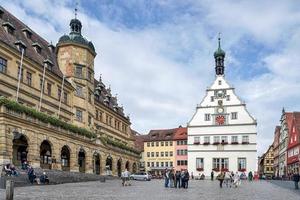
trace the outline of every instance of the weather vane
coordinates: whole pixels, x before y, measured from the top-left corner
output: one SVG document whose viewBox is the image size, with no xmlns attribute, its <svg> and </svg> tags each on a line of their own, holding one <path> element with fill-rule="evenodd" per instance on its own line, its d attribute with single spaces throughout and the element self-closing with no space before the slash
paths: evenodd
<svg viewBox="0 0 300 200">
<path fill-rule="evenodd" d="M 75 19 L 77 19 L 77 15 L 78 7 L 77 9 L 78 5 L 78 1 L 76 1 L 75 8 Z"/>
</svg>

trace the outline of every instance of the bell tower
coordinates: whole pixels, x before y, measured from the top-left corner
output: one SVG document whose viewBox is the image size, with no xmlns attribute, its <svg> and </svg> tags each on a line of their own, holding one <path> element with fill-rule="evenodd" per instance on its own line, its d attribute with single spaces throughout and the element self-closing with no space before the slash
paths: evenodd
<svg viewBox="0 0 300 200">
<path fill-rule="evenodd" d="M 218 49 L 214 52 L 215 64 L 215 71 L 217 76 L 221 75 L 224 76 L 224 69 L 225 69 L 224 65 L 225 51 L 224 52 L 221 48 L 220 39 L 221 41 L 220 35 L 219 33 L 218 42 Z"/>
</svg>

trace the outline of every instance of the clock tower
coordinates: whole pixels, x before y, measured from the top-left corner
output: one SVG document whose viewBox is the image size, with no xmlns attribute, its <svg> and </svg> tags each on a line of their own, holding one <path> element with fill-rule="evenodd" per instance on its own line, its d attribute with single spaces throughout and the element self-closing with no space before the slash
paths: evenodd
<svg viewBox="0 0 300 200">
<path fill-rule="evenodd" d="M 246 104 L 236 95 L 233 87 L 229 84 L 225 78 L 225 68 L 224 63 L 225 55 L 225 51 L 221 49 L 221 40 L 219 36 L 218 41 L 218 47 L 214 54 L 215 62 L 215 71 L 216 77 L 212 85 L 206 90 L 206 94 L 201 103 L 197 106 L 196 111 L 192 118 L 188 124 L 188 170 L 194 174 L 204 173 L 208 177 L 213 169 L 216 172 L 229 170 L 230 171 L 248 172 L 250 171 L 254 172 L 256 168 L 256 157 L 257 150 L 256 145 L 257 129 L 256 131 L 257 122 L 246 109 Z M 196 171 L 203 168 L 203 172 Z"/>
</svg>

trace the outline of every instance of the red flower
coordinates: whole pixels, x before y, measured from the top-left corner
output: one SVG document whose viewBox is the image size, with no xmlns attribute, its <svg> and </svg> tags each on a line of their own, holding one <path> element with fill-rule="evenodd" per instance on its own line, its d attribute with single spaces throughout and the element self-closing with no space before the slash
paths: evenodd
<svg viewBox="0 0 300 200">
<path fill-rule="evenodd" d="M 198 144 L 197 145 L 201 143 L 199 142 L 194 142 L 194 144 Z"/>
<path fill-rule="evenodd" d="M 219 168 L 214 168 L 213 171 L 218 172 L 220 171 Z"/>
<path fill-rule="evenodd" d="M 244 168 L 239 169 L 240 172 L 245 172 L 247 170 Z"/>
<path fill-rule="evenodd" d="M 199 171 L 203 171 L 205 169 L 202 168 L 198 168 L 195 170 Z"/>
<path fill-rule="evenodd" d="M 229 170 L 226 168 L 222 168 L 221 171 L 223 172 L 227 172 Z"/>
</svg>

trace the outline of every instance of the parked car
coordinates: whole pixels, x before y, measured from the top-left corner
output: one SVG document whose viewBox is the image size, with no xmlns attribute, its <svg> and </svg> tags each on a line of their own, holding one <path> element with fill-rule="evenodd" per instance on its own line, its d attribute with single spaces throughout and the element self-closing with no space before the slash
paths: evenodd
<svg viewBox="0 0 300 200">
<path fill-rule="evenodd" d="M 140 172 L 138 173 L 137 173 L 130 175 L 130 179 L 135 180 L 141 180 L 150 181 L 152 177 L 151 176 L 151 175 L 145 172 Z"/>
</svg>

